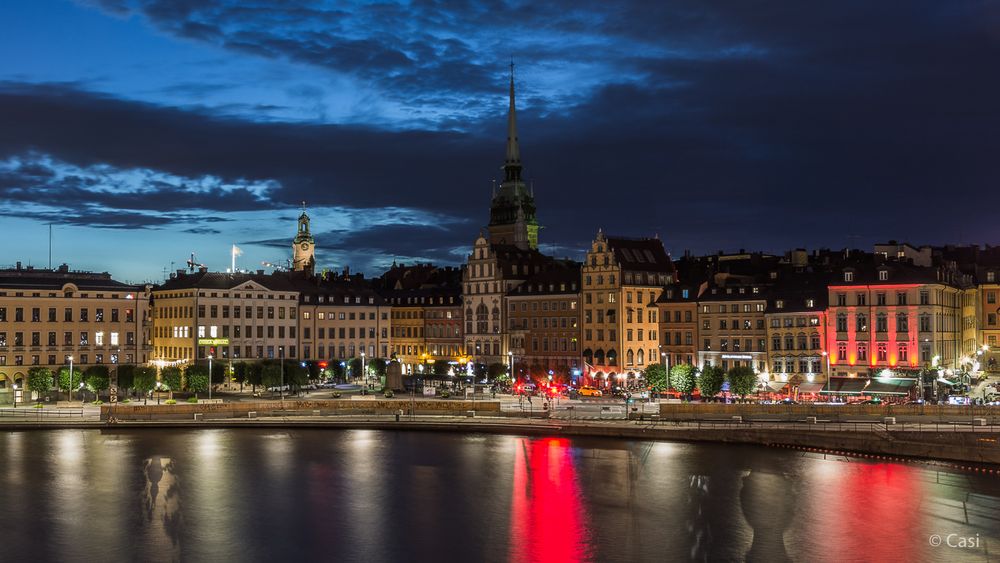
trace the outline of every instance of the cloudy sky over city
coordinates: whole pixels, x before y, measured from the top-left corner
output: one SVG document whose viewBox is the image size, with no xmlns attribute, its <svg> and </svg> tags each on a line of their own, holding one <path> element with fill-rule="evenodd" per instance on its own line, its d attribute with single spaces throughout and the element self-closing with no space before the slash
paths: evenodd
<svg viewBox="0 0 1000 563">
<path fill-rule="evenodd" d="M 1000 225 L 990 210 L 1000 206 L 1000 3 L 991 0 L 790 2 L 784 0 L 604 2 L 301 2 L 236 0 L 8 0 L 0 4 L 0 257 L 0 263 L 47 265 L 49 224 L 53 233 L 53 261 L 134 281 L 162 279 L 164 269 L 181 268 L 191 253 L 214 270 L 226 269 L 232 243 L 244 249 L 239 266 L 252 269 L 289 258 L 301 201 L 306 201 L 316 235 L 318 268 L 362 270 L 375 275 L 393 261 L 459 263 L 487 219 L 492 186 L 503 160 L 509 62 L 516 61 L 521 154 L 536 196 L 543 252 L 578 257 L 598 228 L 626 236 L 659 235 L 670 252 L 863 246 L 891 238 L 918 243 L 1000 243 Z"/>
</svg>

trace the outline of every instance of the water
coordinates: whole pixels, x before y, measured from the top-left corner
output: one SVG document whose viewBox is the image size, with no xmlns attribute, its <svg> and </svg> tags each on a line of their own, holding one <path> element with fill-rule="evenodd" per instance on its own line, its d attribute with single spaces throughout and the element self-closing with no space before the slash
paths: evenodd
<svg viewBox="0 0 1000 563">
<path fill-rule="evenodd" d="M 652 442 L 383 431 L 228 429 L 184 430 L 70 430 L 9 432 L 0 436 L 0 561 L 577 561 L 1000 561 L 1000 482 L 998 478 L 944 471 L 931 466 L 869 463 L 759 447 Z M 956 547 L 930 545 L 935 534 Z"/>
</svg>

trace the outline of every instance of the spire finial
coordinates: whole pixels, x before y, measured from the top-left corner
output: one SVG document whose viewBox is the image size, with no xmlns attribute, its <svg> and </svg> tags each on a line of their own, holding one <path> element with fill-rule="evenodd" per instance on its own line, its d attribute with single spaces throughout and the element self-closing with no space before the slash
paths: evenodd
<svg viewBox="0 0 1000 563">
<path fill-rule="evenodd" d="M 511 58 L 510 69 L 509 102 L 508 125 L 508 133 L 505 166 L 506 173 L 505 181 L 520 180 L 520 158 L 516 122 L 515 86 L 514 83 L 514 67 L 513 58 Z"/>
</svg>

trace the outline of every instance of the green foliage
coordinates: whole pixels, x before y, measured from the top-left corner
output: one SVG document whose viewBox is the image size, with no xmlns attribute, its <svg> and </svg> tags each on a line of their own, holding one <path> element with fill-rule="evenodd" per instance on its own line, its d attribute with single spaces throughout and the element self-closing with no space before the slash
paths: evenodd
<svg viewBox="0 0 1000 563">
<path fill-rule="evenodd" d="M 246 383 L 247 383 L 254 387 L 263 385 L 263 362 L 249 362 L 244 364 L 246 367 Z"/>
<path fill-rule="evenodd" d="M 168 390 L 175 391 L 180 391 L 182 387 L 182 372 L 180 368 L 175 366 L 170 366 L 168 367 L 164 367 L 161 371 L 161 382 Z"/>
<path fill-rule="evenodd" d="M 449 398 L 450 396 L 450 392 L 446 390 L 444 391 L 443 391 L 438 395 L 442 398 Z"/>
<path fill-rule="evenodd" d="M 196 393 L 208 391 L 208 369 L 207 365 L 193 364 L 186 367 L 184 372 L 186 389 L 191 392 Z"/>
<path fill-rule="evenodd" d="M 281 364 L 277 361 L 270 360 L 262 362 L 261 370 L 261 384 L 265 387 L 276 387 L 281 385 Z"/>
<path fill-rule="evenodd" d="M 720 366 L 707 366 L 701 370 L 700 376 L 698 378 L 698 386 L 701 391 L 702 398 L 710 398 L 715 396 L 721 391 L 725 378 L 725 373 Z"/>
<path fill-rule="evenodd" d="M 432 373 L 435 375 L 442 376 L 447 375 L 451 367 L 449 363 L 445 360 L 435 360 L 432 365 Z"/>
<path fill-rule="evenodd" d="M 223 384 L 226 380 L 228 367 L 225 362 L 216 360 L 212 362 L 211 377 L 212 384 Z M 207 368 L 206 373 L 207 375 Z"/>
<path fill-rule="evenodd" d="M 96 394 L 109 388 L 110 384 L 110 378 L 108 368 L 102 365 L 95 365 L 87 368 L 84 373 L 84 382 L 87 388 L 92 392 Z"/>
<path fill-rule="evenodd" d="M 133 388 L 142 393 L 147 393 L 155 388 L 156 380 L 156 369 L 148 366 L 140 366 L 135 371 L 133 377 Z"/>
<path fill-rule="evenodd" d="M 362 370 L 362 361 L 360 357 L 355 357 L 347 362 L 349 370 L 351 377 L 358 378 L 363 377 Z"/>
<path fill-rule="evenodd" d="M 58 385 L 60 390 L 65 391 L 69 391 L 71 387 L 75 390 L 82 381 L 82 371 L 74 366 L 72 374 L 72 383 L 70 380 L 70 370 L 69 366 L 61 366 L 58 371 Z"/>
<path fill-rule="evenodd" d="M 697 373 L 695 367 L 689 364 L 678 364 L 670 368 L 670 380 L 672 388 L 685 395 L 690 395 L 694 390 L 697 383 Z"/>
<path fill-rule="evenodd" d="M 391 389 L 387 389 L 384 393 L 384 397 L 387 398 L 393 398 L 394 396 L 394 394 L 392 390 Z"/>
<path fill-rule="evenodd" d="M 486 364 L 476 363 L 473 367 L 473 373 L 477 380 L 480 380 L 485 377 L 489 377 L 489 369 Z"/>
<path fill-rule="evenodd" d="M 375 378 L 381 378 L 385 376 L 387 371 L 387 365 L 384 358 L 372 358 L 367 361 L 367 369 Z"/>
<path fill-rule="evenodd" d="M 45 407 L 44 406 L 42 403 L 41 403 L 36 403 L 32 408 L 40 409 Z"/>
<path fill-rule="evenodd" d="M 729 370 L 727 377 L 730 383 L 730 390 L 741 397 L 743 397 L 755 391 L 757 387 L 757 377 L 752 368 L 745 366 L 736 366 Z"/>
<path fill-rule="evenodd" d="M 309 373 L 307 367 L 303 367 L 299 361 L 293 360 L 285 360 L 284 365 L 284 381 L 286 385 L 302 386 L 308 382 L 308 377 Z"/>
<path fill-rule="evenodd" d="M 233 377 L 236 382 L 242 385 L 247 382 L 248 372 L 248 364 L 245 362 L 237 362 L 233 364 Z"/>
<path fill-rule="evenodd" d="M 508 375 L 507 364 L 496 362 L 489 365 L 487 369 L 487 375 L 490 380 L 498 380 L 509 379 Z"/>
<path fill-rule="evenodd" d="M 102 405 L 103 403 L 103 401 L 99 399 L 95 400 L 90 404 L 95 405 Z"/>
<path fill-rule="evenodd" d="M 346 376 L 346 368 L 343 364 L 342 366 L 340 361 L 331 361 L 328 367 L 332 377 L 338 380 L 344 380 Z"/>
<path fill-rule="evenodd" d="M 188 404 L 189 403 L 195 404 L 193 403 L 198 403 L 198 398 L 196 397 L 189 397 L 187 400 Z"/>
<path fill-rule="evenodd" d="M 135 389 L 134 381 L 135 375 L 138 369 L 138 367 L 133 364 L 121 364 L 116 367 L 116 374 L 118 386 L 123 389 Z"/>
<path fill-rule="evenodd" d="M 42 367 L 33 367 L 28 370 L 27 379 L 27 389 L 38 394 L 39 399 L 52 388 L 53 374 L 48 368 Z"/>
<path fill-rule="evenodd" d="M 667 371 L 664 365 L 659 363 L 647 365 L 644 371 L 644 377 L 647 383 L 654 392 L 661 392 L 670 388 L 670 383 L 667 376 Z"/>
<path fill-rule="evenodd" d="M 178 402 L 174 399 L 167 399 L 167 400 L 163 402 L 168 405 L 174 405 Z"/>
</svg>

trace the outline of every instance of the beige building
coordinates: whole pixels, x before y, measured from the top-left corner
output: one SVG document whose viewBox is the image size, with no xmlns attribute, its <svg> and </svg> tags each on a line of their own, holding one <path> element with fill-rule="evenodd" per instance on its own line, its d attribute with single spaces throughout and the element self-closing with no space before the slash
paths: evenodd
<svg viewBox="0 0 1000 563">
<path fill-rule="evenodd" d="M 665 286 L 674 282 L 675 274 L 673 264 L 658 238 L 635 239 L 607 237 L 599 230 L 586 256 L 582 269 L 582 353 L 585 364 L 585 382 L 606 385 L 636 377 L 650 364 L 660 362 L 660 350 L 657 302 Z"/>
<path fill-rule="evenodd" d="M 977 306 L 976 319 L 977 325 L 976 352 L 982 351 L 980 362 L 982 369 L 994 373 L 1000 371 L 1000 266 L 984 267 L 977 275 L 979 282 L 977 289 Z"/>
<path fill-rule="evenodd" d="M 749 279 L 735 276 L 727 277 L 719 275 L 706 289 L 699 298 L 698 304 L 699 340 L 699 369 L 712 364 L 726 370 L 739 366 L 750 367 L 759 373 L 767 371 L 767 331 L 765 323 L 765 313 L 767 306 L 767 286 Z"/>
<path fill-rule="evenodd" d="M 828 376 L 828 368 L 826 344 L 826 318 L 827 296 L 825 277 L 812 280 L 800 276 L 788 280 L 770 289 L 765 314 L 767 352 L 766 379 L 772 390 L 781 390 L 787 383 L 790 390 L 797 387 L 807 392 L 818 393 Z"/>
<path fill-rule="evenodd" d="M 364 357 L 366 361 L 389 358 L 391 354 L 391 307 L 360 275 L 350 276 L 345 275 L 340 277 L 313 278 L 307 283 L 300 283 L 301 297 L 299 323 L 302 360 L 311 361 L 345 361 L 355 358 Z"/>
<path fill-rule="evenodd" d="M 54 270 L 22 267 L 19 262 L 15 269 L 0 270 L 0 393 L 10 392 L 15 384 L 23 391 L 27 373 L 31 367 L 40 366 L 55 370 L 73 360 L 75 366 L 83 370 L 90 365 L 141 364 L 149 360 L 151 355 L 149 325 L 149 287 L 125 284 L 112 279 L 109 274 L 71 271 L 65 264 Z"/>
<path fill-rule="evenodd" d="M 222 360 L 237 360 L 291 358 L 299 358 L 298 329 L 297 323 L 299 292 L 292 278 L 300 274 L 285 273 L 265 274 L 261 271 L 255 274 L 209 272 L 203 269 L 197 272 L 177 271 L 169 280 L 152 291 L 153 328 L 153 359 L 163 363 L 181 363 L 207 359 L 213 347 L 198 345 L 199 338 L 229 339 L 229 344 L 215 347 L 214 358 Z"/>
</svg>

